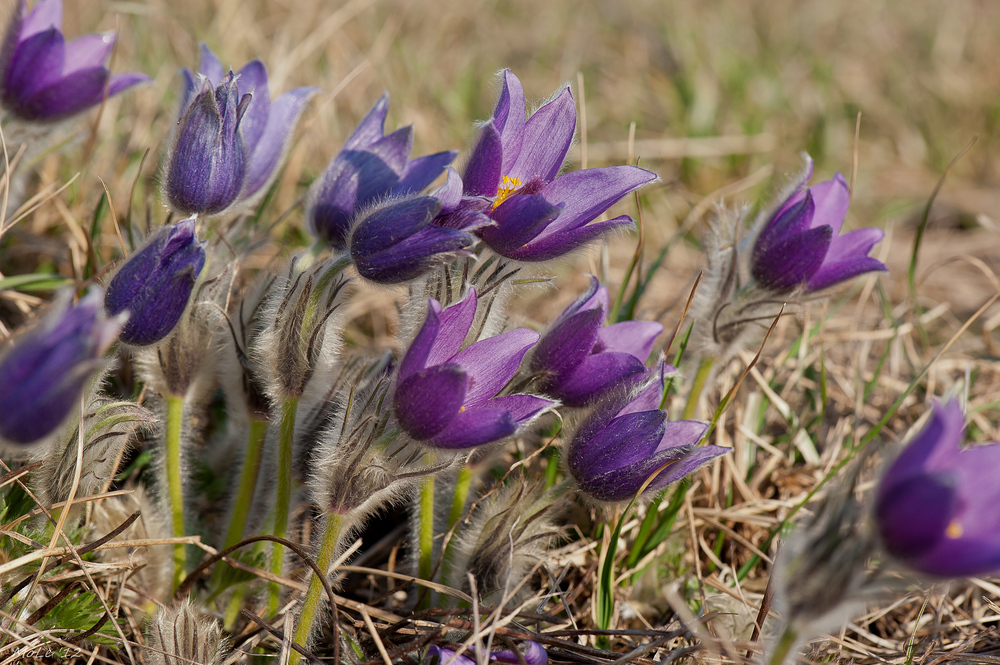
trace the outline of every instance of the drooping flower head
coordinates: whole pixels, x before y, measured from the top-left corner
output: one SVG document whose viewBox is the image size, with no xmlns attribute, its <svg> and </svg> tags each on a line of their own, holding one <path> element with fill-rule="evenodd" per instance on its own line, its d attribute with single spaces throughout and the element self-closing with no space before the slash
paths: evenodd
<svg viewBox="0 0 1000 665">
<path fill-rule="evenodd" d="M 515 433 L 518 428 L 555 403 L 549 400 L 531 395 L 497 395 L 517 372 L 523 357 L 540 336 L 534 331 L 518 329 L 476 342 L 462 349 L 476 316 L 477 298 L 475 290 L 471 289 L 464 300 L 444 310 L 435 299 L 429 299 L 427 318 L 400 363 L 393 399 L 394 414 L 400 427 L 415 439 L 436 447 L 457 449 L 474 447 L 500 440 Z"/>
<path fill-rule="evenodd" d="M 631 401 L 621 396 L 600 406 L 579 429 L 569 444 L 568 467 L 582 491 L 599 501 L 610 502 L 626 501 L 632 498 L 655 472 L 665 466 L 644 491 L 653 492 L 680 479 L 712 459 L 729 451 L 726 447 L 696 445 L 707 429 L 707 424 L 700 421 L 668 421 L 666 412 L 659 408 L 663 387 L 661 382 L 655 381 Z"/>
<path fill-rule="evenodd" d="M 125 317 L 105 318 L 101 306 L 102 292 L 95 288 L 75 305 L 71 304 L 71 292 L 62 293 L 53 308 L 36 327 L 21 335 L 0 361 L 0 439 L 19 444 L 28 444 L 42 439 L 56 430 L 79 405 L 80 396 L 86 384 L 102 365 L 101 356 L 117 336 Z"/>
<path fill-rule="evenodd" d="M 39 0 L 29 14 L 24 0 L 18 0 L 0 54 L 0 71 L 2 83 L 0 97 L 5 111 L 22 120 L 41 123 L 58 121 L 80 113 L 101 103 L 105 96 L 113 96 L 135 85 L 150 80 L 145 74 L 132 72 L 113 76 L 103 64 L 110 55 L 115 41 L 114 33 L 84 35 L 67 43 L 62 33 L 62 0 Z"/>
<path fill-rule="evenodd" d="M 389 105 L 388 95 L 383 95 L 359 124 L 342 149 L 329 164 L 321 177 L 311 186 L 306 211 L 307 224 L 311 233 L 340 251 L 346 248 L 355 214 L 381 199 L 419 193 L 432 183 L 455 158 L 456 151 L 446 151 L 409 160 L 413 142 L 413 127 L 407 126 L 384 136 L 384 127 Z"/>
<path fill-rule="evenodd" d="M 908 444 L 888 469 L 879 486 L 876 497 L 875 518 L 883 544 L 892 555 L 915 570 L 938 577 L 951 577 L 980 575 L 1000 570 L 1000 474 L 1000 443 L 961 448 L 965 433 L 963 412 L 958 402 L 953 400 L 935 406 L 927 424 Z"/>
<path fill-rule="evenodd" d="M 543 375 L 538 389 L 570 406 L 582 406 L 592 403 L 617 388 L 629 388 L 643 381 L 649 374 L 645 365 L 657 336 L 663 331 L 662 325 L 655 322 L 629 321 L 603 326 L 609 306 L 608 290 L 592 276 L 589 290 L 566 309 L 552 325 L 535 348 L 530 363 L 531 372 Z"/>
<path fill-rule="evenodd" d="M 174 328 L 185 311 L 196 281 L 206 261 L 205 243 L 197 241 L 195 219 L 186 219 L 158 231 L 145 247 L 131 256 L 122 266 L 108 284 L 104 304 L 109 316 L 128 311 L 130 317 L 121 332 L 120 339 L 125 343 L 137 346 L 151 345 L 164 339 Z"/>
<path fill-rule="evenodd" d="M 751 273 L 760 284 L 771 291 L 784 292 L 801 287 L 807 292 L 819 291 L 867 272 L 888 270 L 884 264 L 867 255 L 884 236 L 882 229 L 864 228 L 840 234 L 850 200 L 850 192 L 843 176 L 839 172 L 831 179 L 808 188 L 804 186 L 813 172 L 811 159 L 800 183 L 765 224 L 756 241 L 751 258 Z"/>
<path fill-rule="evenodd" d="M 272 101 L 269 93 L 266 66 L 259 60 L 251 61 L 236 73 L 224 71 L 218 58 L 203 44 L 198 76 L 183 69 L 184 87 L 182 93 L 181 116 L 166 170 L 165 193 L 170 205 L 184 214 L 217 214 L 231 207 L 250 205 L 264 193 L 277 174 L 278 166 L 289 148 L 293 131 L 310 97 L 318 91 L 315 87 L 299 87 Z"/>
<path fill-rule="evenodd" d="M 575 103 L 568 88 L 525 120 L 525 98 L 520 81 L 507 69 L 501 73 L 502 89 L 492 117 L 482 128 L 464 174 L 465 193 L 471 196 L 490 197 L 493 201 L 489 215 L 496 224 L 481 229 L 478 234 L 493 251 L 508 258 L 525 261 L 543 261 L 561 256 L 615 228 L 632 225 L 632 218 L 625 216 L 591 224 L 593 220 L 629 192 L 657 178 L 657 174 L 631 165 L 588 169 L 558 175 L 572 142 L 576 125 Z"/>
</svg>

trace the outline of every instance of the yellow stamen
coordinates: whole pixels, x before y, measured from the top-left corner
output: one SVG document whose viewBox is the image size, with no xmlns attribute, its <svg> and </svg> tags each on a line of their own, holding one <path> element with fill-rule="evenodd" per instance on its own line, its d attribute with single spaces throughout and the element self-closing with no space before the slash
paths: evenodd
<svg viewBox="0 0 1000 665">
<path fill-rule="evenodd" d="M 495 210 L 500 205 L 521 186 L 520 178 L 512 178 L 504 175 L 502 181 L 498 188 L 496 196 L 491 210 Z"/>
<path fill-rule="evenodd" d="M 946 534 L 949 538 L 953 539 L 957 539 L 963 536 L 964 531 L 961 525 L 957 521 L 953 521 L 946 527 Z"/>
<path fill-rule="evenodd" d="M 460 412 L 465 412 L 466 410 L 467 409 L 463 406 L 460 407 Z"/>
</svg>

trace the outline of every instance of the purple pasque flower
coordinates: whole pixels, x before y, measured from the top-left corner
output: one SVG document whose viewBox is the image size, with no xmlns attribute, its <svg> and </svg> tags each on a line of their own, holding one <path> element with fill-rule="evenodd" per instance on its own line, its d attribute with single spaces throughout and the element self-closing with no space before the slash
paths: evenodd
<svg viewBox="0 0 1000 665">
<path fill-rule="evenodd" d="M 884 231 L 876 228 L 864 228 L 840 234 L 850 201 L 850 192 L 843 176 L 837 172 L 833 179 L 810 187 L 804 187 L 812 173 L 812 163 L 810 159 L 801 182 L 767 222 L 757 239 L 751 258 L 751 271 L 754 278 L 768 290 L 782 292 L 801 287 L 808 292 L 815 292 L 865 273 L 887 269 L 885 265 L 867 255 L 884 236 Z"/>
<path fill-rule="evenodd" d="M 121 267 L 109 283 L 105 295 L 104 306 L 110 316 L 128 312 L 129 317 L 120 334 L 121 341 L 136 346 L 148 346 L 166 338 L 179 321 L 187 306 L 196 281 L 206 262 L 205 243 L 197 240 L 194 218 L 160 229 L 145 247 L 131 256 Z"/>
<path fill-rule="evenodd" d="M 473 447 L 501 440 L 515 433 L 517 429 L 555 403 L 544 398 L 521 394 L 497 396 L 517 372 L 523 357 L 538 340 L 539 334 L 527 329 L 519 329 L 478 341 L 462 349 L 476 316 L 477 296 L 473 288 L 464 300 L 443 310 L 435 299 L 429 299 L 427 317 L 400 363 L 393 399 L 393 409 L 399 426 L 415 439 L 433 447 L 460 449 Z"/>
<path fill-rule="evenodd" d="M 72 294 L 68 291 L 61 293 L 54 306 L 35 327 L 19 336 L 0 361 L 0 439 L 19 444 L 28 444 L 42 439 L 53 432 L 79 406 L 80 396 L 86 384 L 104 363 L 100 357 L 117 336 L 125 317 L 105 318 L 101 305 L 102 295 L 100 289 L 93 289 L 75 305 L 71 304 Z"/>
<path fill-rule="evenodd" d="M 568 87 L 525 121 L 525 99 L 520 81 L 508 70 L 503 70 L 501 93 L 492 117 L 482 128 L 464 174 L 465 193 L 471 196 L 490 197 L 493 201 L 489 215 L 495 224 L 481 229 L 477 233 L 493 251 L 508 258 L 525 261 L 542 261 L 562 256 L 613 229 L 632 225 L 632 219 L 627 215 L 596 223 L 589 223 L 629 192 L 658 178 L 655 173 L 633 166 L 621 166 L 587 169 L 558 175 L 572 142 L 576 124 L 575 104 Z"/>
<path fill-rule="evenodd" d="M 339 250 L 345 250 L 355 214 L 381 199 L 417 193 L 429 186 L 457 156 L 456 151 L 446 151 L 409 160 L 413 142 L 413 127 L 409 126 L 397 130 L 386 136 L 383 131 L 390 101 L 385 93 L 376 103 L 347 140 L 343 148 L 329 164 L 323 174 L 310 188 L 306 211 L 307 224 L 311 233 Z"/>
<path fill-rule="evenodd" d="M 0 55 L 0 71 L 3 76 L 0 96 L 5 110 L 21 120 L 40 123 L 57 121 L 73 116 L 101 103 L 105 96 L 113 96 L 137 84 L 150 80 L 145 74 L 131 72 L 112 76 L 104 63 L 110 55 L 115 41 L 114 33 L 88 34 L 66 43 L 62 31 L 62 0 L 39 0 L 29 14 L 24 0 L 19 0 L 10 23 Z"/>
<path fill-rule="evenodd" d="M 680 479 L 716 457 L 731 451 L 726 447 L 697 445 L 709 426 L 701 421 L 668 421 L 666 412 L 659 408 L 664 384 L 659 380 L 644 388 L 633 400 L 623 393 L 601 405 L 580 427 L 569 444 L 568 467 L 582 491 L 599 501 L 608 502 L 626 501 L 632 498 L 652 475 L 660 470 L 644 491 L 653 492 Z"/>
<path fill-rule="evenodd" d="M 600 399 L 616 388 L 629 388 L 641 382 L 649 376 L 645 363 L 652 351 L 654 341 L 664 328 L 658 322 L 628 321 L 603 326 L 609 306 L 608 291 L 592 276 L 589 289 L 563 312 L 535 347 L 529 366 L 532 373 L 541 375 L 539 390 L 558 399 L 564 404 L 575 407 L 584 406 Z"/>
<path fill-rule="evenodd" d="M 299 87 L 271 101 L 266 66 L 259 60 L 253 60 L 236 73 L 225 72 L 219 60 L 206 45 L 202 45 L 198 75 L 183 69 L 184 87 L 182 95 L 181 117 L 168 163 L 165 189 L 170 205 L 184 214 L 217 214 L 233 206 L 247 206 L 263 195 L 277 174 L 278 168 L 289 148 L 293 131 L 308 101 L 319 89 L 314 87 Z"/>
<path fill-rule="evenodd" d="M 523 661 L 528 665 L 545 665 L 549 662 L 547 652 L 541 644 L 531 640 L 525 640 L 526 646 L 519 654 L 510 649 L 493 651 L 489 656 L 490 661 L 517 665 Z M 426 653 L 426 658 L 438 665 L 476 665 L 476 660 L 470 656 L 475 652 L 470 651 L 469 657 L 464 653 L 456 656 L 456 651 L 431 644 Z"/>
<path fill-rule="evenodd" d="M 353 219 L 348 244 L 350 255 L 359 274 L 369 280 L 383 284 L 396 284 L 414 279 L 456 254 L 467 253 L 477 239 L 468 232 L 489 223 L 489 219 L 475 206 L 475 202 L 461 197 L 461 180 L 456 171 L 448 166 L 448 178 L 445 184 L 430 195 L 411 195 L 388 199 L 367 209 Z"/>
<path fill-rule="evenodd" d="M 965 433 L 963 411 L 956 400 L 935 404 L 930 420 L 923 429 L 910 441 L 887 470 L 878 487 L 875 505 L 875 518 L 881 539 L 888 552 L 915 570 L 938 577 L 976 576 L 1000 570 L 1000 477 L 1000 442 L 960 449 Z"/>
</svg>

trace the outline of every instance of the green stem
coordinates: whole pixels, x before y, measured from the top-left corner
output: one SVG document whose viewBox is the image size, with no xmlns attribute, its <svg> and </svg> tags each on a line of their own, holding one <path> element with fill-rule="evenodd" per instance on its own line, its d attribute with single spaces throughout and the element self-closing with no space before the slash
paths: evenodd
<svg viewBox="0 0 1000 665">
<path fill-rule="evenodd" d="M 463 515 L 474 472 L 469 465 L 465 465 L 460 470 L 457 478 L 447 527 L 449 531 L 456 525 Z M 457 529 L 443 554 L 440 580 L 447 585 L 456 549 L 453 542 L 457 534 Z"/>
<path fill-rule="evenodd" d="M 797 633 L 790 625 L 785 627 L 778 641 L 775 645 L 775 649 L 768 661 L 768 665 L 782 665 L 788 656 L 797 639 Z"/>
<path fill-rule="evenodd" d="M 224 626 L 227 631 L 232 631 L 238 618 L 240 617 L 240 610 L 243 606 L 243 602 L 247 592 L 247 584 L 242 584 L 237 586 L 234 590 L 224 613 Z"/>
<path fill-rule="evenodd" d="M 313 572 L 310 582 L 293 635 L 294 642 L 303 646 L 307 644 L 318 611 L 323 590 L 322 580 Z M 338 546 L 345 522 L 345 517 L 337 513 L 333 513 L 329 516 L 316 562 L 318 568 L 326 575 L 332 562 Z M 297 665 L 300 659 L 300 654 L 293 650 L 290 655 L 289 665 Z"/>
<path fill-rule="evenodd" d="M 166 438 L 166 468 L 168 493 L 172 525 L 173 537 L 182 537 L 186 535 L 185 530 L 183 490 L 181 475 L 181 436 L 183 412 L 183 396 L 169 395 L 167 399 Z M 175 544 L 173 556 L 174 571 L 173 580 L 173 589 L 177 588 L 186 575 L 186 549 L 184 544 Z"/>
<path fill-rule="evenodd" d="M 434 502 L 435 480 L 433 475 L 427 475 L 421 485 L 418 517 L 419 527 L 418 537 L 419 545 L 418 577 L 425 580 L 431 580 L 433 561 L 434 511 Z M 429 593 L 420 604 L 421 608 L 431 606 L 429 592 L 425 589 L 422 593 Z"/>
<path fill-rule="evenodd" d="M 686 420 L 694 418 L 700 398 L 711 372 L 714 362 L 714 358 L 710 356 L 705 356 L 700 362 L 683 411 L 682 418 Z"/>
<path fill-rule="evenodd" d="M 286 537 L 290 505 L 292 454 L 298 398 L 290 397 L 282 402 L 279 441 L 278 464 L 273 535 L 282 538 Z M 282 575 L 284 558 L 283 546 L 275 543 L 272 549 L 271 572 L 277 575 Z M 281 585 L 272 582 L 269 595 L 268 610 L 270 616 L 277 614 L 280 604 Z"/>
</svg>

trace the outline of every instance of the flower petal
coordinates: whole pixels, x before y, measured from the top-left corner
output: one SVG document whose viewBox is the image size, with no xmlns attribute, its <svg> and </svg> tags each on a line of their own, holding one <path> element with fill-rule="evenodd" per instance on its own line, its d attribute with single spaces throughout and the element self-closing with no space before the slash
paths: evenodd
<svg viewBox="0 0 1000 665">
<path fill-rule="evenodd" d="M 570 172 L 557 178 L 544 187 L 541 193 L 551 204 L 564 208 L 557 221 L 548 228 L 543 236 L 582 226 L 594 219 L 631 191 L 657 179 L 657 174 L 647 170 L 632 166 L 613 166 L 615 167 L 594 168 Z"/>
<path fill-rule="evenodd" d="M 55 27 L 36 34 L 18 44 L 9 63 L 3 88 L 5 104 L 19 111 L 19 104 L 36 92 L 59 80 L 65 59 L 65 43 L 62 35 Z"/>
<path fill-rule="evenodd" d="M 767 288 L 778 292 L 791 290 L 805 283 L 820 269 L 832 239 L 832 227 L 822 226 L 801 233 L 780 239 L 763 252 L 759 252 L 755 248 L 752 263 L 752 270 L 754 278 Z"/>
<path fill-rule="evenodd" d="M 389 95 L 384 93 L 358 125 L 345 143 L 344 150 L 359 150 L 364 149 L 382 138 L 384 134 L 384 125 L 389 105 Z"/>
<path fill-rule="evenodd" d="M 394 189 L 394 193 L 398 194 L 417 193 L 422 191 L 434 181 L 457 156 L 457 151 L 446 151 L 420 157 L 407 162 L 398 183 Z"/>
<path fill-rule="evenodd" d="M 24 40 L 31 36 L 52 28 L 61 31 L 63 11 L 62 0 L 39 0 L 28 15 L 24 18 L 20 32 L 20 41 Z M 19 3 L 23 8 L 23 1 Z"/>
<path fill-rule="evenodd" d="M 200 44 L 200 56 L 199 73 L 207 78 L 214 88 L 220 85 L 225 74 L 225 70 L 217 57 L 214 53 L 205 43 Z"/>
<path fill-rule="evenodd" d="M 427 355 L 426 363 L 430 365 L 444 363 L 453 357 L 462 347 L 475 319 L 478 302 L 477 294 L 475 288 L 470 288 L 466 297 L 461 301 L 444 309 L 439 315 L 440 327 L 435 343 Z"/>
<path fill-rule="evenodd" d="M 537 177 L 546 182 L 552 181 L 559 172 L 573 139 L 576 123 L 576 108 L 571 92 L 568 87 L 552 101 L 544 105 L 529 118 L 524 127 L 522 145 L 515 162 L 505 174 L 524 183 Z"/>
<path fill-rule="evenodd" d="M 515 195 L 508 198 L 489 215 L 497 225 L 479 229 L 478 234 L 491 249 L 501 255 L 510 257 L 540 234 L 546 226 L 560 215 L 560 209 L 550 204 L 542 195 Z"/>
<path fill-rule="evenodd" d="M 438 342 L 438 337 L 441 330 L 441 315 L 442 309 L 437 300 L 430 298 L 428 302 L 427 312 L 424 323 L 418 331 L 400 362 L 398 373 L 398 380 L 403 381 L 414 373 L 428 366 L 427 360 Z"/>
<path fill-rule="evenodd" d="M 575 371 L 564 377 L 556 384 L 552 394 L 568 406 L 579 407 L 590 404 L 606 395 L 608 391 L 621 387 L 630 387 L 643 380 L 647 375 L 647 369 L 642 361 L 627 353 L 611 352 L 604 352 L 588 356 L 579 364 Z"/>
<path fill-rule="evenodd" d="M 468 384 L 468 376 L 462 368 L 454 364 L 445 364 L 427 368 L 412 374 L 398 384 L 393 396 L 393 407 L 396 418 L 402 428 L 417 440 L 427 440 L 442 431 L 463 408 Z"/>
<path fill-rule="evenodd" d="M 236 81 L 239 97 L 249 93 L 252 97 L 240 124 L 248 152 L 252 155 L 268 124 L 271 103 L 268 87 L 266 66 L 260 60 L 256 59 L 247 64 L 239 71 Z M 290 131 L 291 127 L 285 130 Z"/>
<path fill-rule="evenodd" d="M 568 317 L 561 317 L 541 339 L 535 349 L 531 359 L 530 366 L 532 372 L 544 372 L 553 376 L 557 384 L 564 375 L 570 375 L 591 352 L 598 338 L 598 332 L 604 319 L 604 312 L 601 308 L 583 311 Z"/>
<path fill-rule="evenodd" d="M 851 196 L 847 183 L 842 174 L 836 173 L 833 179 L 820 183 L 808 188 L 815 205 L 815 212 L 810 225 L 812 229 L 826 224 L 833 229 L 834 236 L 839 234 L 849 206 Z"/>
<path fill-rule="evenodd" d="M 881 493 L 875 507 L 875 513 L 882 541 L 890 553 L 906 561 L 919 556 L 933 548 L 945 535 L 945 531 L 952 519 L 958 503 L 954 478 L 943 474 L 915 476 L 895 485 L 890 493 Z"/>
<path fill-rule="evenodd" d="M 469 159 L 463 174 L 463 181 L 464 191 L 466 195 L 491 197 L 496 196 L 502 173 L 503 155 L 503 148 L 501 135 L 492 120 L 481 128 L 479 137 Z"/>
<path fill-rule="evenodd" d="M 592 223 L 577 229 L 567 230 L 552 234 L 547 234 L 543 237 L 538 237 L 526 244 L 505 254 L 509 258 L 525 261 L 545 261 L 557 258 L 573 251 L 613 230 L 624 228 L 635 228 L 631 217 L 624 215 L 613 219 Z"/>
<path fill-rule="evenodd" d="M 616 351 L 630 354 L 644 363 L 651 353 L 656 339 L 663 331 L 663 326 L 657 322 L 640 321 L 634 320 L 632 321 L 623 321 L 600 329 L 594 352 Z"/>
<path fill-rule="evenodd" d="M 456 354 L 451 361 L 463 367 L 470 376 L 470 385 L 465 405 L 474 407 L 494 396 L 510 381 L 517 372 L 522 359 L 527 352 L 540 338 L 537 332 L 522 328 L 479 341 Z"/>
<path fill-rule="evenodd" d="M 106 59 L 110 54 L 115 42 L 114 32 L 108 32 L 84 35 L 65 44 L 65 58 L 62 71 L 63 77 L 73 72 L 93 67 L 103 67 Z"/>
<path fill-rule="evenodd" d="M 319 92 L 319 87 L 300 87 L 282 95 L 270 105 L 266 124 L 251 155 L 243 191 L 241 195 L 244 199 L 248 199 L 258 192 L 264 191 L 277 173 L 280 164 L 288 150 L 296 125 L 310 98 Z"/>
<path fill-rule="evenodd" d="M 503 150 L 502 163 L 500 173 L 510 173 L 521 150 L 524 134 L 526 105 L 522 86 L 519 80 L 508 68 L 501 72 L 503 80 L 501 92 L 496 105 L 493 116 L 493 122 L 499 131 Z"/>
<path fill-rule="evenodd" d="M 369 280 L 382 284 L 398 284 L 415 279 L 437 265 L 446 256 L 466 250 L 475 243 L 475 237 L 458 230 L 433 226 L 429 226 L 416 232 L 395 244 L 384 248 L 372 254 L 363 255 L 352 249 L 352 258 L 359 274 Z"/>
<path fill-rule="evenodd" d="M 546 410 L 558 404 L 557 402 L 533 395 L 521 394 L 517 394 L 491 398 L 482 404 L 481 409 L 501 408 L 509 411 L 512 416 L 519 426 L 537 416 Z"/>
<path fill-rule="evenodd" d="M 429 443 L 434 446 L 451 449 L 469 448 L 501 440 L 515 433 L 517 429 L 517 423 L 507 409 L 468 409 L 459 413 L 442 432 L 435 436 Z"/>
</svg>

